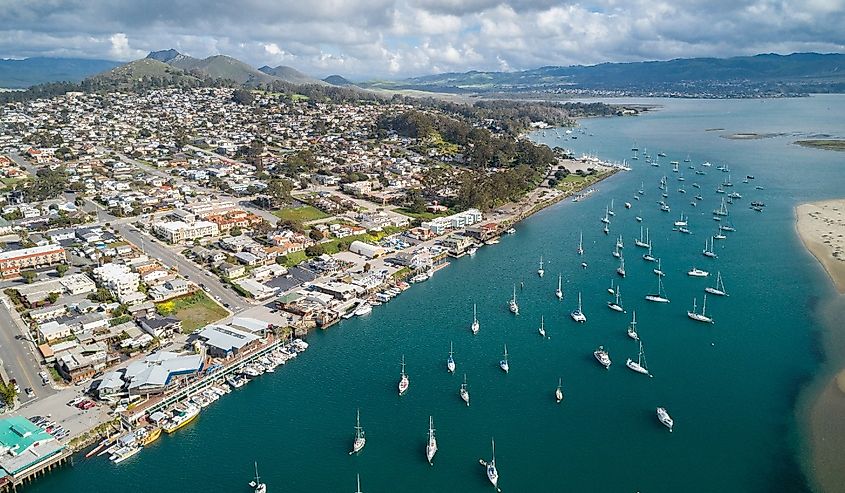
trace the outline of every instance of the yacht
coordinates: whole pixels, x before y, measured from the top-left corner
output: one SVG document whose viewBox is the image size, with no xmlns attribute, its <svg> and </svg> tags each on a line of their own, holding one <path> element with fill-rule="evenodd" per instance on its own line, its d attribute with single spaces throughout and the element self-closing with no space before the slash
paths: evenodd
<svg viewBox="0 0 845 493">
<path fill-rule="evenodd" d="M 562 389 L 562 379 L 559 378 L 559 383 L 555 391 L 555 397 L 556 403 L 560 403 L 563 399 L 564 397 Z"/>
<path fill-rule="evenodd" d="M 710 258 L 718 258 L 717 254 L 713 251 L 713 237 L 711 237 L 708 244 L 707 240 L 705 244 L 705 248 L 702 252 L 703 255 Z"/>
<path fill-rule="evenodd" d="M 687 312 L 688 317 L 693 320 L 706 323 L 714 323 L 712 319 L 706 315 L 706 293 L 704 297 L 702 312 L 700 313 L 697 312 L 696 300 L 694 297 L 694 302 L 692 310 Z"/>
<path fill-rule="evenodd" d="M 650 244 L 648 248 L 649 252 L 645 254 L 641 257 L 645 260 L 651 262 L 655 262 L 658 260 L 653 256 L 652 251 L 652 247 Z"/>
<path fill-rule="evenodd" d="M 513 296 L 511 300 L 509 300 L 508 305 L 510 312 L 516 315 L 520 314 L 519 313 L 519 308 L 516 299 L 515 289 L 515 285 L 514 284 L 513 291 Z"/>
<path fill-rule="evenodd" d="M 544 275 L 543 260 L 542 256 L 540 256 L 539 265 L 539 267 L 537 271 L 538 275 L 538 276 L 542 278 Z"/>
<path fill-rule="evenodd" d="M 506 373 L 510 372 L 509 371 L 508 355 L 506 346 L 505 344 L 504 349 L 503 358 L 499 363 L 500 368 Z"/>
<path fill-rule="evenodd" d="M 578 247 L 577 252 L 579 255 L 583 255 L 584 251 L 583 246 L 583 234 L 581 231 L 579 234 L 579 243 Z"/>
<path fill-rule="evenodd" d="M 166 433 L 170 434 L 185 426 L 194 420 L 199 414 L 202 408 L 191 403 L 188 403 L 183 410 L 180 411 L 169 420 L 162 428 Z"/>
<path fill-rule="evenodd" d="M 597 350 L 595 350 L 593 354 L 596 359 L 605 369 L 609 369 L 611 364 L 611 360 L 609 356 L 607 351 L 602 347 L 604 346 L 599 346 Z"/>
<path fill-rule="evenodd" d="M 450 347 L 449 356 L 447 360 L 447 368 L 448 372 L 453 373 L 455 372 L 456 366 L 455 362 L 453 358 L 453 346 L 451 340 L 450 343 Z"/>
<path fill-rule="evenodd" d="M 636 246 L 642 248 L 648 248 L 651 244 L 649 240 L 648 230 L 646 227 L 645 234 L 645 238 L 643 238 L 643 228 L 641 225 L 641 233 L 639 238 L 634 241 Z"/>
<path fill-rule="evenodd" d="M 464 376 L 464 381 L 461 385 L 459 392 L 459 394 L 461 398 L 466 404 L 468 407 L 470 404 L 470 396 L 469 392 L 467 388 L 466 373 Z"/>
<path fill-rule="evenodd" d="M 485 464 L 487 477 L 490 482 L 494 487 L 498 489 L 498 483 L 499 475 L 496 467 L 495 458 L 495 442 L 491 438 L 492 450 L 492 457 L 490 462 Z"/>
<path fill-rule="evenodd" d="M 402 357 L 401 367 L 400 380 L 398 386 L 399 395 L 403 395 L 407 391 L 409 387 L 409 379 L 405 371 L 405 365 L 404 354 Z"/>
<path fill-rule="evenodd" d="M 711 294 L 719 296 L 730 296 L 726 292 L 721 276 L 720 271 L 718 271 L 717 274 L 716 287 L 709 287 L 709 286 L 705 288 L 705 292 Z"/>
<path fill-rule="evenodd" d="M 647 368 L 645 361 L 643 350 L 642 341 L 639 341 L 639 346 L 638 361 L 633 361 L 632 359 L 628 358 L 626 362 L 626 366 L 633 371 L 643 374 L 651 376 Z"/>
<path fill-rule="evenodd" d="M 658 420 L 672 432 L 673 428 L 673 420 L 668 413 L 664 407 L 658 407 L 656 411 L 657 413 Z"/>
<path fill-rule="evenodd" d="M 250 487 L 253 488 L 254 493 L 266 493 L 267 489 L 266 484 L 261 482 L 258 472 L 257 465 L 257 461 L 255 464 L 255 476 L 253 480 L 249 484 Z"/>
<path fill-rule="evenodd" d="M 349 455 L 357 454 L 359 452 L 365 447 L 366 443 L 365 433 L 363 429 L 360 424 L 360 410 L 358 410 L 356 418 L 355 435 L 352 449 L 349 453 Z"/>
<path fill-rule="evenodd" d="M 578 298 L 578 306 L 576 310 L 571 313 L 571 318 L 575 321 L 581 323 L 586 322 L 586 317 L 582 311 L 581 294 L 579 291 Z"/>
<path fill-rule="evenodd" d="M 476 310 L 476 304 L 474 304 L 473 307 L 473 321 L 471 325 L 471 330 L 473 334 L 477 334 L 479 332 L 480 326 L 480 325 L 477 319 Z"/>
<path fill-rule="evenodd" d="M 645 299 L 649 301 L 661 303 L 669 303 L 669 299 L 666 297 L 662 283 L 662 276 L 658 276 L 658 290 L 656 294 L 649 294 L 645 296 Z"/>
<path fill-rule="evenodd" d="M 364 316 L 372 312 L 372 306 L 369 302 L 364 302 L 357 307 L 354 312 L 355 317 L 356 316 Z"/>
<path fill-rule="evenodd" d="M 688 276 L 695 277 L 705 277 L 709 276 L 709 272 L 694 267 L 689 271 L 688 272 Z"/>
<path fill-rule="evenodd" d="M 546 332 L 544 326 L 544 318 L 545 317 L 541 316 L 541 323 L 539 328 L 538 331 L 541 336 L 545 338 L 546 336 Z"/>
<path fill-rule="evenodd" d="M 624 260 L 625 259 L 620 257 L 620 264 L 617 268 L 616 271 L 619 276 L 624 277 L 626 276 L 625 265 Z"/>
<path fill-rule="evenodd" d="M 559 299 L 563 299 L 562 282 L 562 276 L 560 273 L 559 276 L 558 285 L 554 295 Z"/>
<path fill-rule="evenodd" d="M 635 340 L 639 340 L 638 332 L 636 328 L 637 324 L 636 317 L 636 312 L 634 309 L 632 316 L 632 320 L 627 329 L 627 335 L 631 338 Z"/>
<path fill-rule="evenodd" d="M 433 463 L 433 459 L 437 451 L 437 443 L 436 438 L 434 432 L 433 423 L 433 419 L 430 415 L 429 431 L 428 436 L 428 442 L 426 446 L 426 458 L 430 465 L 434 464 Z"/>
<path fill-rule="evenodd" d="M 679 219 L 680 220 L 678 220 L 674 222 L 674 226 L 679 227 L 683 227 L 688 225 L 688 219 L 682 212 Z"/>
<path fill-rule="evenodd" d="M 619 312 L 624 312 L 624 310 L 620 303 L 621 290 L 621 286 L 617 286 L 615 294 L 615 301 L 611 301 L 607 303 L 608 306 L 611 310 Z"/>
</svg>

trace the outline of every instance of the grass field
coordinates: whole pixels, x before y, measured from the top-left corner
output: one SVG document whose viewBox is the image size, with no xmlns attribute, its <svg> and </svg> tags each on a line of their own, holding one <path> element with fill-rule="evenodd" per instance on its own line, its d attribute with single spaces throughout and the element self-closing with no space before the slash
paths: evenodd
<svg viewBox="0 0 845 493">
<path fill-rule="evenodd" d="M 329 215 L 309 205 L 304 205 L 299 207 L 284 208 L 273 212 L 273 214 L 283 220 L 292 220 L 300 222 L 305 222 L 329 217 Z"/>
<path fill-rule="evenodd" d="M 299 251 L 297 252 L 293 252 L 286 255 L 285 258 L 287 259 L 283 266 L 287 267 L 291 267 L 297 265 L 303 261 L 307 259 L 307 257 L 304 251 Z"/>
<path fill-rule="evenodd" d="M 156 304 L 157 311 L 162 315 L 171 315 L 182 321 L 183 333 L 189 333 L 208 324 L 226 317 L 228 314 L 227 310 L 216 303 L 201 291 L 194 294 Z"/>
</svg>

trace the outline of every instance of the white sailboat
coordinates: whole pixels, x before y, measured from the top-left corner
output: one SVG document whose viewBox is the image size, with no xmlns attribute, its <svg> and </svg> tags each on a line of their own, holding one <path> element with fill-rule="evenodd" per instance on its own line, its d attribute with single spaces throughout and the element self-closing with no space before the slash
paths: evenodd
<svg viewBox="0 0 845 493">
<path fill-rule="evenodd" d="M 649 301 L 661 303 L 669 303 L 669 299 L 666 297 L 663 286 L 662 281 L 662 277 L 658 275 L 658 289 L 657 293 L 653 294 L 649 294 L 645 296 L 645 299 Z"/>
<path fill-rule="evenodd" d="M 694 301 L 692 310 L 687 312 L 688 317 L 693 320 L 706 323 L 714 323 L 713 319 L 706 315 L 706 300 L 707 298 L 705 293 L 703 303 L 702 312 L 700 313 L 697 312 L 696 300 L 694 297 Z"/>
<path fill-rule="evenodd" d="M 546 336 L 546 332 L 544 326 L 544 318 L 541 314 L 541 323 L 539 328 L 538 331 L 541 336 L 545 338 Z"/>
<path fill-rule="evenodd" d="M 621 285 L 616 287 L 615 294 L 615 301 L 611 301 L 607 303 L 608 306 L 611 310 L 619 312 L 624 312 L 623 308 L 620 301 L 621 291 Z"/>
<path fill-rule="evenodd" d="M 637 329 L 636 312 L 634 309 L 632 316 L 632 320 L 627 329 L 627 335 L 631 338 L 635 340 L 639 340 Z"/>
<path fill-rule="evenodd" d="M 611 253 L 613 257 L 617 258 L 621 258 L 621 253 L 619 248 L 618 245 L 617 245 L 612 253 Z"/>
<path fill-rule="evenodd" d="M 586 317 L 582 311 L 581 294 L 579 291 L 578 298 L 578 306 L 576 310 L 571 313 L 571 318 L 575 321 L 581 323 L 586 322 Z"/>
<path fill-rule="evenodd" d="M 609 208 L 607 212 L 610 216 L 615 216 L 614 207 L 614 199 L 611 199 L 611 203 Z"/>
<path fill-rule="evenodd" d="M 715 287 L 709 287 L 709 286 L 705 288 L 705 292 L 715 295 L 720 296 L 730 296 L 726 292 L 721 276 L 720 271 L 717 271 L 717 278 Z"/>
<path fill-rule="evenodd" d="M 513 296 L 511 300 L 509 300 L 508 304 L 510 312 L 516 315 L 520 314 L 519 313 L 519 308 L 516 299 L 516 295 L 515 286 L 514 284 L 513 291 Z"/>
<path fill-rule="evenodd" d="M 611 360 L 607 351 L 602 347 L 604 346 L 600 346 L 593 352 L 594 356 L 599 363 L 607 370 L 611 364 Z"/>
<path fill-rule="evenodd" d="M 579 231 L 579 243 L 578 247 L 577 252 L 579 255 L 583 255 L 584 251 L 583 246 L 583 233 Z"/>
<path fill-rule="evenodd" d="M 674 423 L 673 420 L 668 413 L 664 407 L 658 407 L 656 411 L 657 413 L 658 420 L 672 432 Z"/>
<path fill-rule="evenodd" d="M 615 279 L 611 278 L 611 284 L 609 288 L 607 290 L 609 294 L 614 295 L 615 295 L 615 289 L 614 280 Z"/>
<path fill-rule="evenodd" d="M 426 447 L 426 458 L 430 465 L 433 465 L 433 459 L 436 453 L 438 448 L 433 426 L 433 418 L 434 417 L 430 416 L 429 430 L 428 435 L 428 441 Z"/>
<path fill-rule="evenodd" d="M 456 366 L 453 356 L 453 345 L 451 341 L 450 342 L 450 347 L 449 356 L 447 360 L 447 368 L 448 372 L 453 373 L 455 372 Z"/>
<path fill-rule="evenodd" d="M 641 225 L 641 230 L 639 239 L 635 239 L 635 245 L 638 247 L 643 248 L 647 248 L 650 246 L 650 242 L 648 238 L 648 228 L 646 228 L 645 239 L 643 236 L 643 228 Z"/>
<path fill-rule="evenodd" d="M 409 379 L 405 371 L 405 360 L 403 354 L 402 358 L 400 380 L 398 384 L 398 390 L 400 395 L 402 395 L 408 390 L 409 386 Z"/>
<path fill-rule="evenodd" d="M 350 455 L 355 454 L 359 452 L 363 449 L 366 444 L 365 432 L 364 431 L 360 424 L 360 410 L 358 410 L 356 418 L 355 436 L 352 449 L 349 453 Z"/>
<path fill-rule="evenodd" d="M 717 254 L 713 251 L 713 237 L 711 237 L 709 241 L 710 242 L 706 241 L 705 245 L 705 249 L 702 252 L 703 255 L 709 258 L 718 258 Z"/>
<path fill-rule="evenodd" d="M 633 371 L 643 374 L 647 375 L 652 376 L 649 372 L 646 365 L 644 355 L 642 341 L 639 341 L 639 347 L 638 360 L 634 361 L 629 358 L 627 359 L 626 366 Z"/>
<path fill-rule="evenodd" d="M 555 292 L 555 296 L 560 300 L 564 299 L 563 298 L 562 283 L 562 276 L 563 275 L 559 274 L 559 278 L 557 288 Z"/>
<path fill-rule="evenodd" d="M 617 267 L 616 271 L 619 276 L 624 277 L 626 276 L 624 258 L 620 257 L 620 265 Z"/>
<path fill-rule="evenodd" d="M 559 378 L 559 383 L 555 391 L 555 395 L 556 403 L 560 403 L 562 401 L 564 397 L 562 389 L 562 379 Z"/>
<path fill-rule="evenodd" d="M 605 215 L 600 221 L 606 225 L 610 223 L 609 216 L 609 210 L 606 206 L 606 211 Z"/>
<path fill-rule="evenodd" d="M 662 270 L 661 259 L 658 258 L 657 261 L 658 265 L 657 268 L 653 269 L 653 271 L 656 275 L 660 277 L 664 277 L 666 275 L 665 274 Z"/>
<path fill-rule="evenodd" d="M 360 474 L 358 474 L 357 477 L 357 488 L 355 493 L 363 493 L 361 492 L 360 483 Z"/>
<path fill-rule="evenodd" d="M 267 489 L 266 484 L 261 482 L 260 478 L 258 473 L 257 462 L 255 462 L 255 476 L 253 480 L 249 482 L 249 486 L 253 489 L 254 493 L 266 493 Z"/>
<path fill-rule="evenodd" d="M 505 343 L 504 348 L 503 358 L 499 363 L 500 368 L 506 373 L 510 372 L 509 371 L 509 366 L 507 348 Z"/>
<path fill-rule="evenodd" d="M 491 461 L 485 464 L 487 477 L 491 484 L 498 489 L 498 482 L 499 476 L 496 465 L 495 456 L 495 442 L 491 437 L 492 450 L 492 454 Z"/>
<path fill-rule="evenodd" d="M 616 248 L 620 250 L 623 249 L 624 249 L 623 236 L 620 234 L 616 242 Z"/>
<path fill-rule="evenodd" d="M 467 387 L 466 374 L 464 376 L 464 381 L 461 385 L 459 392 L 461 398 L 466 404 L 468 407 L 470 404 L 470 395 Z"/>
<path fill-rule="evenodd" d="M 658 260 L 653 256 L 652 251 L 652 247 L 650 244 L 648 247 L 648 253 L 644 254 L 642 257 L 645 261 L 654 262 Z"/>
<path fill-rule="evenodd" d="M 538 275 L 538 276 L 542 278 L 544 276 L 543 259 L 543 258 L 544 257 L 540 256 L 539 265 L 539 267 L 537 271 Z"/>
</svg>

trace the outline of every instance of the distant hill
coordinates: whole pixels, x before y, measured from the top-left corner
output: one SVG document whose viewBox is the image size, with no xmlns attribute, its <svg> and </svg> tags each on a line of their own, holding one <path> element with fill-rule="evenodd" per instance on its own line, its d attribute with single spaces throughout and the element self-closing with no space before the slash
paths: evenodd
<svg viewBox="0 0 845 493">
<path fill-rule="evenodd" d="M 282 65 L 275 67 L 270 67 L 265 65 L 257 70 L 263 73 L 272 76 L 276 78 L 290 83 L 299 85 L 304 84 L 323 84 L 323 81 L 311 77 L 291 67 Z"/>
<path fill-rule="evenodd" d="M 350 86 L 355 84 L 343 77 L 339 75 L 331 75 L 321 80 L 327 83 L 337 86 Z"/>
<path fill-rule="evenodd" d="M 782 91 L 787 92 L 845 92 L 845 54 L 796 53 L 789 55 L 766 54 L 728 58 L 700 58 L 624 63 L 605 63 L 588 66 L 550 66 L 515 72 L 485 72 L 477 71 L 431 75 L 390 82 L 374 82 L 368 86 L 392 89 L 414 89 L 426 91 L 472 93 L 581 90 L 620 91 L 634 94 L 663 93 L 677 93 L 681 95 L 715 95 L 757 91 L 772 92 Z"/>
<path fill-rule="evenodd" d="M 94 89 L 136 89 L 147 83 L 158 86 L 170 85 L 175 86 L 193 86 L 201 83 L 201 78 L 160 61 L 150 58 L 145 58 L 124 64 L 110 70 L 85 79 L 82 85 Z"/>
<path fill-rule="evenodd" d="M 272 78 L 241 61 L 225 55 L 216 55 L 200 59 L 177 53 L 164 63 L 191 72 L 197 72 L 212 78 L 230 80 L 242 85 L 251 85 L 272 82 Z"/>
<path fill-rule="evenodd" d="M 20 60 L 6 59 L 0 59 L 0 88 L 25 88 L 37 84 L 62 81 L 78 82 L 89 76 L 105 71 L 120 65 L 120 62 L 94 59 L 66 58 L 33 57 Z"/>
</svg>

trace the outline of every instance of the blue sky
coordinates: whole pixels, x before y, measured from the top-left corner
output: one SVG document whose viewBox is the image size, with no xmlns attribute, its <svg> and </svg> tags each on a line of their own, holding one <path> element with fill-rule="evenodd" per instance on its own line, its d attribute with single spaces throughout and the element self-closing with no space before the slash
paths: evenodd
<svg viewBox="0 0 845 493">
<path fill-rule="evenodd" d="M 787 53 L 799 51 L 845 52 L 845 0 L 595 0 L 584 2 L 541 0 L 235 0 L 228 1 L 186 0 L 0 0 L 0 57 L 69 56 L 127 61 L 145 56 L 148 51 L 173 48 L 197 58 L 226 53 L 254 65 L 289 65 L 318 77 L 336 73 L 355 79 L 376 77 L 391 78 L 451 71 L 482 70 L 516 70 L 548 65 L 589 64 L 611 61 L 661 60 L 681 57 L 746 55 L 766 52 Z"/>
</svg>

